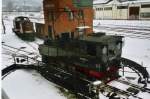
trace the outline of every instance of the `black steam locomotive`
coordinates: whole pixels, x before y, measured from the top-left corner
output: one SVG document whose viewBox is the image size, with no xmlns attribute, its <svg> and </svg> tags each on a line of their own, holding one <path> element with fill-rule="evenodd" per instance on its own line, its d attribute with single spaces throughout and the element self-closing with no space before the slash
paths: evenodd
<svg viewBox="0 0 150 99">
<path fill-rule="evenodd" d="M 49 39 L 44 42 L 45 43 L 39 46 L 39 51 L 42 56 L 42 59 L 44 63 L 49 64 L 58 64 L 57 67 L 69 72 L 73 70 L 82 74 L 86 76 L 87 77 L 94 78 L 106 81 L 110 81 L 118 77 L 118 70 L 120 67 L 120 62 L 122 50 L 122 36 L 119 36 L 105 35 L 105 33 L 100 33 L 94 34 L 94 33 L 88 36 L 84 36 L 74 39 L 69 37 L 69 33 L 62 33 L 60 38 L 54 39 L 56 40 L 51 40 Z"/>
</svg>

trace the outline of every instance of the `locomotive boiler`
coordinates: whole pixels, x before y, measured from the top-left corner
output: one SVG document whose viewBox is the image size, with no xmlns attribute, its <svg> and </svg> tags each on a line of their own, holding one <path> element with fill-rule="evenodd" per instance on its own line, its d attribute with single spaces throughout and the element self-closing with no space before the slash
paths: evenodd
<svg viewBox="0 0 150 99">
<path fill-rule="evenodd" d="M 30 41 L 34 41 L 35 38 L 34 33 L 33 24 L 29 19 L 28 17 L 18 16 L 20 17 L 16 17 L 13 21 L 13 26 L 15 27 L 11 30 L 13 30 L 13 32 L 15 32 L 17 36 L 24 40 Z"/>
<path fill-rule="evenodd" d="M 85 75 L 85 77 L 103 80 L 106 81 L 110 81 L 118 77 L 118 70 L 120 67 L 120 62 L 122 50 L 122 36 L 105 35 L 105 33 L 100 33 L 94 34 L 94 33 L 88 36 L 83 36 L 75 39 L 71 38 L 70 39 L 69 33 L 62 33 L 60 37 L 54 40 L 49 40 L 51 39 L 46 40 L 43 44 L 39 46 L 39 51 L 42 56 L 42 61 L 48 65 L 46 66 L 51 66 L 50 64 L 57 64 L 57 66 L 55 65 L 55 68 L 60 68 L 68 72 L 70 72 L 73 70 L 84 75 Z"/>
</svg>

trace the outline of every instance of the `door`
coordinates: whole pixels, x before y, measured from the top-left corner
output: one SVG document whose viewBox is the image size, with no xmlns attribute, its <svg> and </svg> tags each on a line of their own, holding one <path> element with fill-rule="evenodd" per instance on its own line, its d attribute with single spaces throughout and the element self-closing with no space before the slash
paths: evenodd
<svg viewBox="0 0 150 99">
<path fill-rule="evenodd" d="M 133 19 L 134 20 L 139 19 L 139 12 L 140 8 L 138 7 L 130 7 L 129 10 L 129 19 Z"/>
<path fill-rule="evenodd" d="M 51 38 L 52 38 L 52 26 L 49 25 L 48 28 L 48 37 Z"/>
</svg>

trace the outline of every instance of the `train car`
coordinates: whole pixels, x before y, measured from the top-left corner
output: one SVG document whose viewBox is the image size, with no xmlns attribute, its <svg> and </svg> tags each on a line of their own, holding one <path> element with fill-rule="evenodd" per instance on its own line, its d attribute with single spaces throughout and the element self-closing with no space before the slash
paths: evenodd
<svg viewBox="0 0 150 99">
<path fill-rule="evenodd" d="M 60 68 L 68 72 L 70 72 L 73 70 L 84 75 L 84 77 L 103 80 L 107 82 L 117 78 L 119 76 L 118 74 L 118 70 L 120 67 L 120 62 L 122 50 L 122 42 L 123 44 L 122 38 L 124 37 L 120 36 L 117 36 L 105 35 L 105 33 L 93 34 L 90 35 L 85 37 L 85 36 L 80 37 L 75 39 L 71 38 L 70 39 L 69 33 L 62 33 L 60 37 L 54 40 L 47 39 L 42 45 L 39 45 L 39 51 L 42 56 L 42 61 L 50 66 L 52 66 L 49 64 L 57 64 L 53 67 L 56 68 Z"/>
<path fill-rule="evenodd" d="M 33 26 L 33 24 L 29 19 L 28 17 L 18 16 L 20 17 L 16 17 L 13 21 L 13 26 L 15 27 L 11 30 L 13 30 L 13 32 L 15 32 L 17 36 L 24 40 L 30 41 L 34 41 L 35 39 L 35 34 Z"/>
</svg>

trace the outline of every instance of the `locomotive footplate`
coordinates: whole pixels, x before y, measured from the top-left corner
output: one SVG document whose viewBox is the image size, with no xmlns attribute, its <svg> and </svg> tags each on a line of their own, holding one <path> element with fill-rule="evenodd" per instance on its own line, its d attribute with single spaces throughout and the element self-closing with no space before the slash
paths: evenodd
<svg viewBox="0 0 150 99">
<path fill-rule="evenodd" d="M 90 86 L 90 82 L 87 81 L 78 77 L 76 74 L 71 74 L 66 72 L 62 70 L 62 72 L 60 69 L 54 68 L 47 66 L 41 71 L 41 73 L 45 78 L 54 83 L 66 89 L 67 89 L 76 95 L 77 99 L 93 99 L 96 95 L 97 94 L 93 91 L 90 91 L 89 84 Z M 43 71 L 47 71 L 46 73 Z"/>
</svg>

